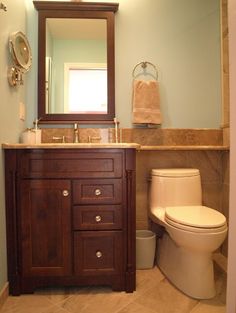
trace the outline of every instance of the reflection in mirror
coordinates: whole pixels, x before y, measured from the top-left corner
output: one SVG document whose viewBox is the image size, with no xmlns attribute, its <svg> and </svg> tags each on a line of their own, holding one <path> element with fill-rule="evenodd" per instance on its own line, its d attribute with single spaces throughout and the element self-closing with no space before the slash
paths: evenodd
<svg viewBox="0 0 236 313">
<path fill-rule="evenodd" d="M 38 32 L 38 110 L 38 115 L 42 121 L 51 121 L 55 122 L 66 121 L 88 121 L 107 122 L 112 121 L 115 115 L 114 52 L 114 14 L 118 8 L 118 3 L 113 3 L 46 1 L 34 1 L 34 5 L 38 11 L 38 19 L 39 23 Z"/>
<path fill-rule="evenodd" d="M 107 114 L 107 67 L 106 63 L 101 64 L 97 64 L 83 63 L 85 64 L 75 63 L 76 64 L 65 63 L 64 80 L 64 109 L 63 113 L 95 114 Z M 90 90 L 94 90 L 91 94 Z"/>
<path fill-rule="evenodd" d="M 48 18 L 46 21 L 46 63 L 45 76 L 46 113 L 60 113 L 69 114 L 73 113 L 82 114 L 107 114 L 107 47 L 106 20 L 102 19 L 56 19 Z"/>
</svg>

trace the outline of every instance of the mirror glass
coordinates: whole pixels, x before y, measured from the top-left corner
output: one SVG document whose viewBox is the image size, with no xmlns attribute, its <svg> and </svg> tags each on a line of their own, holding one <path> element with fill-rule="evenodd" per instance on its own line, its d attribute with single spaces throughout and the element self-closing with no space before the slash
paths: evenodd
<svg viewBox="0 0 236 313">
<path fill-rule="evenodd" d="M 23 72 L 27 72 L 31 66 L 32 64 L 32 55 L 30 46 L 28 41 L 26 37 L 22 32 L 18 31 L 19 32 L 12 33 L 10 36 L 9 40 L 10 48 L 10 52 L 14 61 L 15 65 L 19 70 Z"/>
<path fill-rule="evenodd" d="M 107 23 L 105 19 L 86 19 L 82 18 L 78 19 L 70 18 L 46 18 L 46 39 L 45 82 L 45 108 L 47 114 L 107 114 L 108 107 L 107 106 Z"/>
<path fill-rule="evenodd" d="M 77 121 L 106 123 L 112 121 L 115 115 L 114 52 L 114 14 L 118 9 L 118 3 L 105 3 L 69 1 L 33 1 L 35 7 L 38 11 L 38 116 L 42 122 L 62 122 Z"/>
</svg>

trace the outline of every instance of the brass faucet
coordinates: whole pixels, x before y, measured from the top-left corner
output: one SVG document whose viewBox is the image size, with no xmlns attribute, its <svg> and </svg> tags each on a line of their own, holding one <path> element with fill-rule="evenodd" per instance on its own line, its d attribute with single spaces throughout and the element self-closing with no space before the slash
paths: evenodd
<svg viewBox="0 0 236 313">
<path fill-rule="evenodd" d="M 78 124 L 79 123 L 74 123 L 74 143 L 79 143 L 79 134 L 78 127 L 79 129 Z"/>
</svg>

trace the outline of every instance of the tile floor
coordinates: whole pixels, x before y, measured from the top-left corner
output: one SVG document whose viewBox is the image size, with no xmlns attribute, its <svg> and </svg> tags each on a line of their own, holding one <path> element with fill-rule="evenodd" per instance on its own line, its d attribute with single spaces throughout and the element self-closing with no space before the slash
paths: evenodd
<svg viewBox="0 0 236 313">
<path fill-rule="evenodd" d="M 130 294 L 123 292 L 114 292 L 106 287 L 93 287 L 50 289 L 38 290 L 32 295 L 22 295 L 18 297 L 14 297 L 10 296 L 0 311 L 0 313 L 96 313 L 175 313 L 225 313 L 225 292 L 226 280 L 224 274 L 218 273 L 216 282 L 217 290 L 217 294 L 215 298 L 208 300 L 197 301 L 186 296 L 179 291 L 168 282 L 156 266 L 152 269 L 148 270 L 137 270 L 137 289 L 134 293 Z"/>
</svg>

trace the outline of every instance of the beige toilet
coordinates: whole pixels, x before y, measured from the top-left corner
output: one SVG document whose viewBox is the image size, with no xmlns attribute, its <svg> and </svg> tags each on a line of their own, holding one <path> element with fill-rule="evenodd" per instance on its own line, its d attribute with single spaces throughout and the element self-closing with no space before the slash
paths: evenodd
<svg viewBox="0 0 236 313">
<path fill-rule="evenodd" d="M 198 169 L 153 169 L 150 189 L 149 210 L 149 216 L 153 222 L 163 226 L 165 230 L 163 237 L 159 241 L 158 248 L 157 263 L 161 270 L 174 285 L 186 294 L 197 299 L 206 299 L 214 297 L 215 293 L 214 273 L 213 268 L 212 253 L 220 247 L 226 237 L 227 231 L 227 224 L 225 216 L 219 212 L 215 210 L 202 205 L 202 192 L 201 187 L 200 174 Z"/>
</svg>

